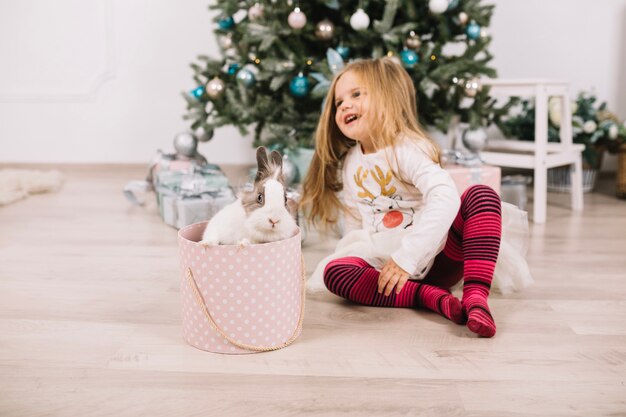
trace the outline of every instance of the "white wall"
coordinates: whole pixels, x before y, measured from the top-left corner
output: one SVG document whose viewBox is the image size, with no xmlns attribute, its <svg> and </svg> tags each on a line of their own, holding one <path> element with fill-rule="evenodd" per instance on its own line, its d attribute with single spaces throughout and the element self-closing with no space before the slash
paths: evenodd
<svg viewBox="0 0 626 417">
<path fill-rule="evenodd" d="M 189 63 L 200 53 L 217 56 L 219 52 L 212 34 L 211 14 L 205 1 L 141 0 L 94 0 L 87 2 L 79 0 L 0 0 L 0 162 L 147 162 L 157 149 L 172 150 L 173 135 L 189 126 L 182 119 L 186 105 L 179 93 L 195 88 Z M 527 0 L 523 1 L 491 0 L 496 7 L 490 31 L 495 39 L 491 49 L 500 76 L 509 78 L 534 77 L 567 79 L 572 82 L 573 90 L 593 90 L 624 118 L 626 111 L 626 0 Z M 238 163 L 254 161 L 250 137 L 242 138 L 234 128 L 218 130 L 212 142 L 200 144 L 200 150 L 210 161 L 218 163 Z"/>
</svg>

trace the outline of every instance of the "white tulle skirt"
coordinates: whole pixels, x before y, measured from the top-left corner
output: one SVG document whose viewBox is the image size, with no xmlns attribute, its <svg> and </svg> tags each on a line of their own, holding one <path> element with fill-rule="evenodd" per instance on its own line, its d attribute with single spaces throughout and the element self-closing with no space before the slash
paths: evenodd
<svg viewBox="0 0 626 417">
<path fill-rule="evenodd" d="M 523 211 L 511 204 L 502 202 L 502 234 L 499 254 L 496 264 L 492 285 L 492 289 L 499 293 L 506 294 L 521 290 L 534 282 L 526 260 L 529 238 L 529 229 L 527 212 Z M 404 233 L 376 234 L 376 237 L 364 230 L 357 230 L 348 234 L 338 242 L 335 252 L 320 261 L 308 282 L 307 286 L 310 291 L 324 290 L 323 273 L 326 266 L 331 260 L 349 256 L 356 256 L 362 258 L 379 271 L 399 245 Z"/>
</svg>

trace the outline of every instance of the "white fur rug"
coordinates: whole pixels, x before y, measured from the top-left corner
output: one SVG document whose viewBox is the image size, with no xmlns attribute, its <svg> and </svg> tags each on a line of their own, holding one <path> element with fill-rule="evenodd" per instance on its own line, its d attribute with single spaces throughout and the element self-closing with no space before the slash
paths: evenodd
<svg viewBox="0 0 626 417">
<path fill-rule="evenodd" d="M 18 169 L 0 169 L 0 206 L 6 205 L 24 198 L 32 194 L 41 193 L 58 190 L 63 182 L 63 177 L 61 173 L 55 170 L 45 171 Z"/>
</svg>

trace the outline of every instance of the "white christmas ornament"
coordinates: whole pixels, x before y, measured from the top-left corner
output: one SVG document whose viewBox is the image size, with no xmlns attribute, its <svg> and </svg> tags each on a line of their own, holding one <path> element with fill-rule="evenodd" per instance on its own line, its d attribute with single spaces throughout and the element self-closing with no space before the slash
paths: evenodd
<svg viewBox="0 0 626 417">
<path fill-rule="evenodd" d="M 302 29 L 306 25 L 307 19 L 305 14 L 301 11 L 299 7 L 296 7 L 288 16 L 288 25 L 294 29 Z"/>
<path fill-rule="evenodd" d="M 440 14 L 444 12 L 448 9 L 448 1 L 446 0 L 430 0 L 429 3 L 429 7 L 430 11 L 434 14 Z"/>
<path fill-rule="evenodd" d="M 609 126 L 608 134 L 609 138 L 613 140 L 617 138 L 619 133 L 618 128 L 616 124 L 611 124 L 610 128 Z"/>
<path fill-rule="evenodd" d="M 597 124 L 592 120 L 588 120 L 590 121 L 585 122 L 583 126 L 583 131 L 588 134 L 590 134 L 594 132 L 597 128 Z"/>
<path fill-rule="evenodd" d="M 464 12 L 460 12 L 458 16 L 459 22 L 462 25 L 468 24 L 469 18 L 468 14 Z"/>
<path fill-rule="evenodd" d="M 246 17 L 248 13 L 248 11 L 244 9 L 240 9 L 232 15 L 233 21 L 237 24 L 241 23 Z"/>
<path fill-rule="evenodd" d="M 350 24 L 353 29 L 358 31 L 367 29 L 370 23 L 370 18 L 361 7 L 350 17 Z"/>
<path fill-rule="evenodd" d="M 229 34 L 222 36 L 218 36 L 218 41 L 220 45 L 223 49 L 228 49 L 232 47 L 233 43 L 232 35 L 229 32 Z"/>
</svg>

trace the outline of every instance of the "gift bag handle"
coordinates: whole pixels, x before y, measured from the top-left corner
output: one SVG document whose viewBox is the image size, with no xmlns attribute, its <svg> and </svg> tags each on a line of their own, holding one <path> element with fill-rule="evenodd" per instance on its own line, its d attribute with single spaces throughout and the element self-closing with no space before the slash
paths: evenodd
<svg viewBox="0 0 626 417">
<path fill-rule="evenodd" d="M 194 278 L 192 270 L 188 267 L 186 271 L 189 285 L 194 293 L 196 301 L 203 311 L 209 323 L 213 329 L 230 343 L 242 349 L 261 352 L 277 350 L 285 347 L 291 344 L 299 335 L 301 331 L 303 322 L 305 306 L 306 290 L 306 276 L 304 259 L 301 255 L 301 278 L 302 282 L 301 301 L 301 307 L 297 327 L 292 336 L 285 342 L 277 346 L 257 346 L 239 342 L 229 336 L 217 325 L 210 312 Z"/>
</svg>

